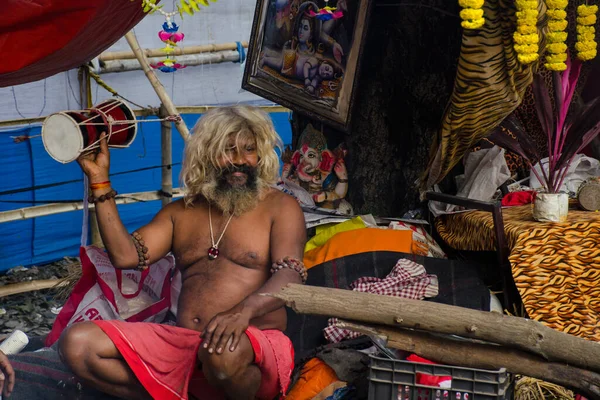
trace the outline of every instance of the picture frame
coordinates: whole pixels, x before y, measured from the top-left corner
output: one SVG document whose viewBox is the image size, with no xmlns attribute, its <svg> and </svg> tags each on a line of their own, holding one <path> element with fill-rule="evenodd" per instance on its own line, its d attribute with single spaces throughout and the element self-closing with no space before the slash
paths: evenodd
<svg viewBox="0 0 600 400">
<path fill-rule="evenodd" d="M 373 0 L 312 0 L 257 0 L 242 86 L 246 90 L 345 132 L 349 130 L 369 18 Z M 334 7 L 338 17 L 327 20 L 318 17 L 324 6 Z"/>
</svg>

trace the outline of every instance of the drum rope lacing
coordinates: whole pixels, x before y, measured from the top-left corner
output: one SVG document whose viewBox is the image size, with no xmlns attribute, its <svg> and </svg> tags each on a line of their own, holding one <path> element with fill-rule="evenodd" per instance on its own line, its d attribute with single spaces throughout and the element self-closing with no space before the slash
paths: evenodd
<svg viewBox="0 0 600 400">
<path fill-rule="evenodd" d="M 152 119 L 129 120 L 115 121 L 112 122 L 113 125 L 119 125 L 132 123 L 136 123 L 159 122 L 163 121 L 174 122 L 178 122 L 182 119 L 180 115 L 170 115 L 164 118 Z M 10 136 L 14 143 L 20 143 L 30 139 L 43 136 L 40 134 L 36 135 L 28 135 Z M 85 125 L 107 125 L 103 123 L 92 123 L 86 122 Z M 126 129 L 120 129 L 122 130 L 115 131 L 111 134 L 115 134 Z M 94 145 L 100 142 L 98 140 L 91 144 Z M 78 124 L 79 125 L 85 124 L 83 122 Z"/>
</svg>

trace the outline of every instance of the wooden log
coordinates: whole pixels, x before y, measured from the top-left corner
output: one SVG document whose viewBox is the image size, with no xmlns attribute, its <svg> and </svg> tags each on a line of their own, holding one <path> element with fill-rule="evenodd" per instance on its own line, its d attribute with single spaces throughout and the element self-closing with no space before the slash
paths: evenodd
<svg viewBox="0 0 600 400">
<path fill-rule="evenodd" d="M 553 330 L 533 320 L 436 303 L 359 292 L 347 290 L 290 284 L 278 293 L 270 295 L 285 301 L 287 305 L 299 313 L 336 317 L 354 321 L 456 335 L 497 343 L 531 352 L 551 361 L 566 363 L 588 370 L 600 372 L 600 344 Z"/>
<path fill-rule="evenodd" d="M 228 50 L 237 50 L 237 42 L 231 42 L 229 43 L 215 44 L 191 46 L 180 47 L 176 47 L 170 55 L 175 56 L 188 55 L 217 52 Z M 117 51 L 115 52 L 108 52 L 102 53 L 99 57 L 99 61 L 102 62 L 118 60 L 135 59 L 138 57 L 131 51 Z M 162 48 L 156 48 L 152 49 L 142 49 L 143 52 L 147 58 L 158 57 L 163 57 L 165 53 Z M 244 48 L 248 48 L 248 41 L 242 41 L 241 43 Z"/>
<path fill-rule="evenodd" d="M 180 116 L 175 106 L 168 95 L 164 87 L 156 75 L 153 69 L 151 68 L 145 55 L 141 49 L 137 39 L 133 31 L 129 31 L 125 36 L 128 43 L 139 62 L 145 74 L 156 93 L 169 114 L 175 116 Z M 189 131 L 184 121 L 180 118 L 175 124 L 177 129 L 185 141 L 190 137 Z"/>
<path fill-rule="evenodd" d="M 565 364 L 548 362 L 540 357 L 526 352 L 497 345 L 454 340 L 448 337 L 436 336 L 427 333 L 403 329 L 394 329 L 383 326 L 372 327 L 347 321 L 340 321 L 336 326 L 365 334 L 387 337 L 388 347 L 410 352 L 439 363 L 473 368 L 495 370 L 503 368 L 510 372 L 540 379 L 574 389 L 578 393 L 584 394 L 592 399 L 600 399 L 600 374 L 578 368 Z"/>
<path fill-rule="evenodd" d="M 0 287 L 0 298 L 15 294 L 47 289 L 54 288 L 58 288 L 67 284 L 64 282 L 59 280 L 53 279 L 51 280 L 40 280 L 11 284 Z"/>
</svg>

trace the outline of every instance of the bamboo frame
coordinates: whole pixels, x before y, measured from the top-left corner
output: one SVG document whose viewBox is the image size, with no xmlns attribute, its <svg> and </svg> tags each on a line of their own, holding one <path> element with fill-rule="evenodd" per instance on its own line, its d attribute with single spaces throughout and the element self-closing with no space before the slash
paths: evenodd
<svg viewBox="0 0 600 400">
<path fill-rule="evenodd" d="M 171 55 L 176 56 L 196 54 L 216 52 L 230 50 L 238 50 L 237 42 L 231 42 L 227 43 L 180 47 L 175 48 Z M 119 60 L 127 60 L 136 59 L 136 55 L 131 51 L 116 51 L 114 52 L 106 52 L 101 54 L 98 58 L 100 62 L 105 62 Z M 147 58 L 164 56 L 164 51 L 160 48 L 154 48 L 152 49 L 142 49 L 142 51 Z M 244 48 L 248 48 L 248 41 L 242 41 L 241 43 Z"/>
<path fill-rule="evenodd" d="M 225 50 L 219 52 L 188 55 L 184 55 L 177 58 L 177 62 L 178 62 L 186 66 L 195 66 L 209 64 L 215 64 L 227 62 L 239 62 L 240 58 L 240 55 L 237 50 Z M 100 67 L 99 74 L 115 73 L 140 70 L 142 68 L 138 60 L 124 59 L 107 61 Z M 162 58 L 152 58 L 148 59 L 150 64 L 155 64 L 163 60 L 164 56 L 163 54 Z"/>
<path fill-rule="evenodd" d="M 175 106 L 166 91 L 164 87 L 149 64 L 147 59 L 141 48 L 133 30 L 128 32 L 125 37 L 128 43 L 139 62 L 145 74 L 168 113 L 169 115 L 180 116 Z M 184 140 L 187 140 L 190 136 L 188 128 L 182 118 L 180 118 L 175 122 L 175 126 Z"/>
<path fill-rule="evenodd" d="M 52 203 L 40 206 L 27 207 L 19 209 L 0 212 L 0 223 L 28 219 L 79 210 L 83 210 L 83 201 L 78 202 L 62 203 Z M 158 191 L 152 191 L 148 192 L 142 192 L 119 195 L 116 200 L 116 204 L 128 204 L 147 201 L 160 200 L 162 197 Z M 173 198 L 183 197 L 183 191 L 178 188 L 173 190 Z M 90 209 L 94 209 L 94 204 L 89 204 Z"/>
<path fill-rule="evenodd" d="M 170 203 L 173 190 L 172 171 L 172 123 L 165 121 L 161 121 L 161 162 L 162 166 L 161 171 L 161 201 L 163 207 Z M 159 112 L 159 117 L 164 118 L 167 112 L 162 105 Z"/>
<path fill-rule="evenodd" d="M 33 281 L 10 284 L 0 287 L 0 298 L 16 294 L 47 289 L 58 288 L 68 285 L 68 282 L 62 280 L 54 279 L 49 279 L 47 280 L 37 280 Z"/>
</svg>

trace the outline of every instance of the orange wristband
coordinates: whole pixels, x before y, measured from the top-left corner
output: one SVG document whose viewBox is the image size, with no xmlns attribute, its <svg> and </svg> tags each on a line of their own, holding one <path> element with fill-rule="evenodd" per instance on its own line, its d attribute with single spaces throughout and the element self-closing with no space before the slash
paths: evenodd
<svg viewBox="0 0 600 400">
<path fill-rule="evenodd" d="M 111 182 L 110 181 L 106 181 L 104 182 L 94 183 L 90 184 L 90 189 L 95 190 L 105 188 L 110 186 Z"/>
</svg>

